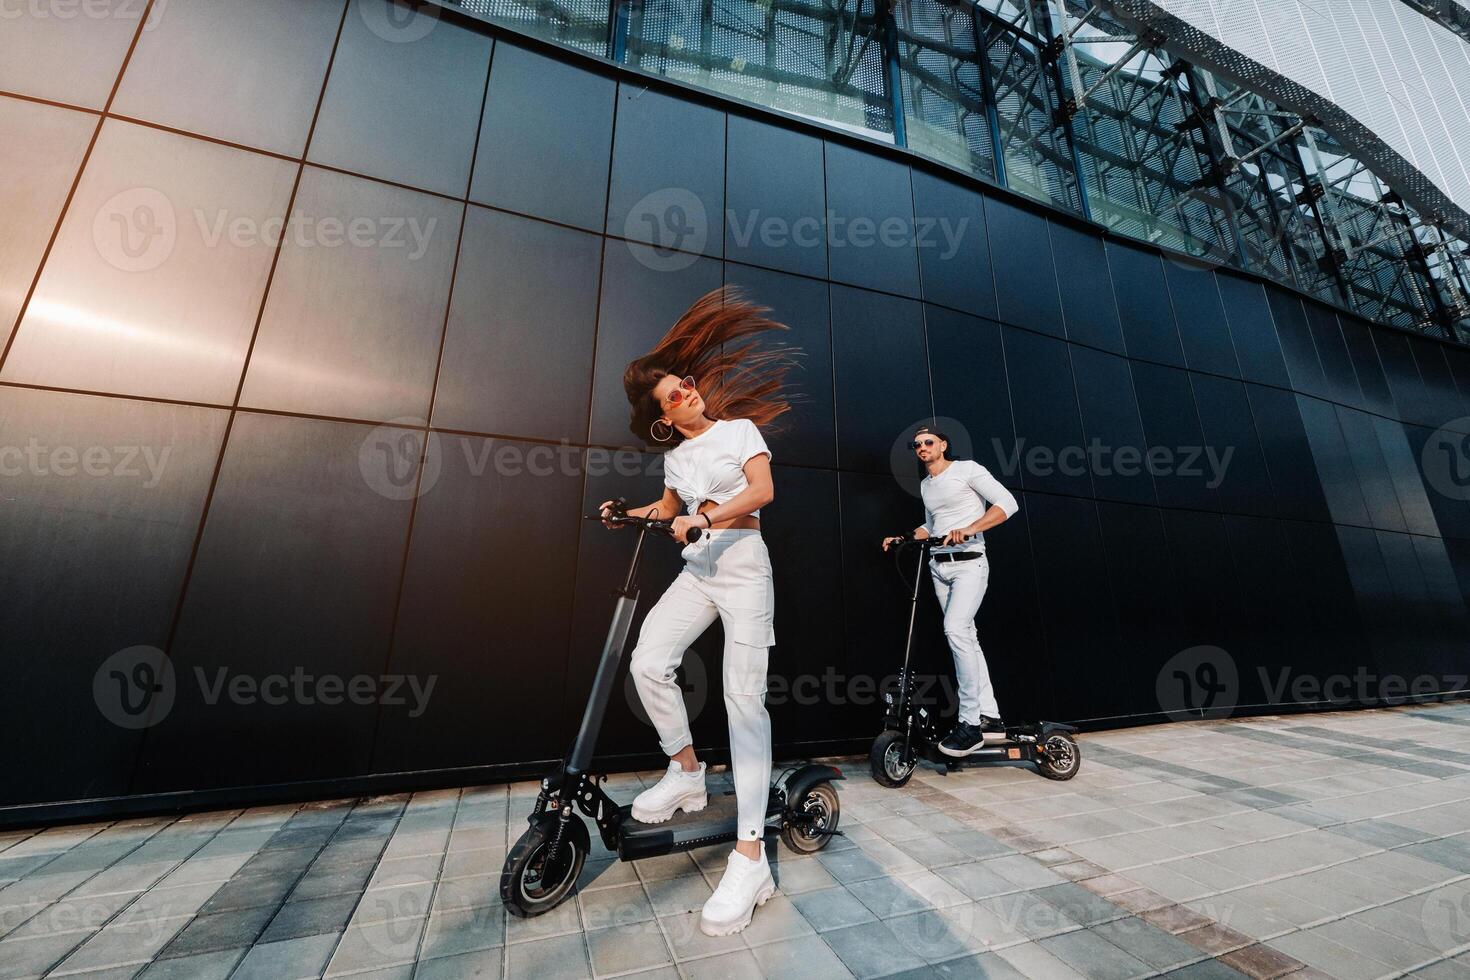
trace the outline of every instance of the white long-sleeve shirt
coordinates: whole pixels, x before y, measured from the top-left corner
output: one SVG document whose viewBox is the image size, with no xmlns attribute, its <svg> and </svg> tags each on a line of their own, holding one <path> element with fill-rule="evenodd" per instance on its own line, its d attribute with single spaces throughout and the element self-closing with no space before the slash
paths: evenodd
<svg viewBox="0 0 1470 980">
<path fill-rule="evenodd" d="M 930 536 L 941 537 L 950 531 L 967 526 L 980 518 L 992 504 L 1000 506 L 1009 518 L 1018 511 L 1017 499 L 984 466 L 972 460 L 954 460 L 937 476 L 926 476 L 921 483 L 921 493 L 925 508 L 925 528 Z M 976 534 L 962 546 L 931 548 L 931 553 L 983 550 L 983 534 Z"/>
</svg>

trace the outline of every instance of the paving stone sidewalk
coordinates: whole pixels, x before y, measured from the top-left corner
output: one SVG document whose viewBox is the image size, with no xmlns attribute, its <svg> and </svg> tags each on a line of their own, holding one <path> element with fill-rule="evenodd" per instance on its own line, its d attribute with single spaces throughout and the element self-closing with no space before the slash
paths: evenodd
<svg viewBox="0 0 1470 980">
<path fill-rule="evenodd" d="M 723 868 L 724 848 L 626 864 L 599 850 L 588 863 L 575 898 L 540 919 L 508 918 L 498 900 L 498 874 L 510 839 L 520 833 L 536 787 L 529 783 L 0 832 L 0 979 L 46 976 L 224 978 L 598 978 L 857 977 L 1134 978 L 1468 978 L 1470 970 L 1470 703 L 1169 725 L 1083 736 L 1084 766 L 1075 780 L 1056 784 L 1025 770 L 921 771 L 900 791 L 873 784 L 863 759 L 843 760 L 842 817 L 846 835 L 817 856 L 798 858 L 773 841 L 769 849 L 780 891 L 742 935 L 714 940 L 697 931 L 697 915 Z M 624 800 L 660 773 L 615 777 L 608 789 Z"/>
</svg>

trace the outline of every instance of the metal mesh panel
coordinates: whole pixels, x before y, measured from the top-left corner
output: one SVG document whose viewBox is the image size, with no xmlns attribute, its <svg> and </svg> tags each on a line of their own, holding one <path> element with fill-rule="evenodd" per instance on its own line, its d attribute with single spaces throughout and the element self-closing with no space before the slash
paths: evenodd
<svg viewBox="0 0 1470 980">
<path fill-rule="evenodd" d="M 976 42 L 976 23 L 969 8 L 930 0 L 903 0 L 895 10 L 900 30 L 899 46 L 908 144 L 915 151 L 991 179 L 996 179 L 994 151 Z"/>
<path fill-rule="evenodd" d="M 1064 129 L 1057 122 L 1058 97 L 1053 75 L 1041 61 L 1036 45 L 1014 34 L 989 25 L 982 34 L 987 65 L 993 85 L 1000 142 L 1008 187 L 1068 210 L 1080 210 L 1080 195 L 1069 143 Z"/>
<path fill-rule="evenodd" d="M 1126 68 L 1103 80 L 1107 65 L 1092 57 L 1079 57 L 1079 73 L 1085 90 L 1093 90 L 1073 124 L 1093 218 L 1124 234 L 1223 262 L 1230 260 L 1234 252 L 1221 197 L 1209 173 L 1209 156 L 1200 133 L 1181 125 L 1194 108 L 1180 85 L 1181 73 L 1152 53 L 1140 53 Z M 1120 41 L 1104 47 L 1125 48 Z"/>
<path fill-rule="evenodd" d="M 511 26 L 521 31 L 597 55 L 606 55 L 609 20 L 609 6 L 606 0 L 460 0 L 456 5 L 467 12 L 486 20 Z"/>
<path fill-rule="evenodd" d="M 764 3 L 754 0 L 648 0 L 631 19 L 627 55 L 630 65 L 680 79 L 758 104 L 891 138 L 894 129 L 890 104 L 885 95 L 881 49 L 873 33 L 872 2 L 827 5 L 780 0 Z"/>
</svg>

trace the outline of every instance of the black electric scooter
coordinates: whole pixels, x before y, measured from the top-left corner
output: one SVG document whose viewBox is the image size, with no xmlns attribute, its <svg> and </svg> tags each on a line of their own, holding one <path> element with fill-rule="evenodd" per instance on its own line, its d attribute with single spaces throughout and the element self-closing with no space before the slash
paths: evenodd
<svg viewBox="0 0 1470 980">
<path fill-rule="evenodd" d="M 600 788 L 606 775 L 588 771 L 638 601 L 639 591 L 635 578 L 648 532 L 671 535 L 671 522 L 626 515 L 626 501 L 619 498 L 610 509 L 612 524 L 640 528 L 630 565 L 618 597 L 579 732 L 566 757 L 542 781 L 527 829 L 509 852 L 502 871 L 499 890 L 506 909 L 519 917 L 533 917 L 550 911 L 571 895 L 590 848 L 589 831 L 575 809 L 594 820 L 604 845 L 626 862 L 737 840 L 737 806 L 734 791 L 711 795 L 707 807 L 693 814 L 680 813 L 663 823 L 647 824 L 632 819 L 630 806 L 620 805 Z M 833 781 L 845 778 L 836 767 L 805 763 L 780 775 L 770 790 L 766 822 L 779 821 L 780 837 L 791 850 L 805 854 L 821 850 L 838 831 L 841 804 Z M 700 528 L 689 529 L 687 539 L 692 542 L 700 537 Z M 585 519 L 602 521 L 600 514 Z"/>
<path fill-rule="evenodd" d="M 1081 751 L 1073 736 L 1077 728 L 1061 723 L 1044 721 L 1006 726 L 1004 737 L 987 732 L 984 746 L 968 755 L 956 758 L 943 753 L 938 746 L 947 733 L 939 729 L 939 719 L 915 702 L 910 664 L 919 594 L 930 549 L 943 543 L 944 537 L 917 539 L 907 535 L 895 547 L 895 564 L 903 550 L 917 553 L 918 561 L 910 593 L 911 604 L 903 664 L 895 690 L 884 692 L 885 711 L 884 730 L 875 740 L 870 753 L 870 767 L 874 779 L 882 785 L 897 788 L 907 783 L 921 760 L 940 766 L 945 773 L 964 768 L 996 766 L 1034 766 L 1042 776 L 1056 780 L 1072 779 L 1080 767 Z"/>
</svg>

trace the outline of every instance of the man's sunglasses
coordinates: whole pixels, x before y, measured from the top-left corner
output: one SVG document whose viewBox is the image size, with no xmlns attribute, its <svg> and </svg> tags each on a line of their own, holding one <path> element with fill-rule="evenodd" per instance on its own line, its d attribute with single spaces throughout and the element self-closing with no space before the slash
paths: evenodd
<svg viewBox="0 0 1470 980">
<path fill-rule="evenodd" d="M 913 441 L 909 444 L 911 449 L 917 449 L 921 446 L 930 447 L 936 445 L 936 440 L 929 438 L 930 439 L 918 440 Z"/>
<path fill-rule="evenodd" d="M 695 388 L 695 380 L 693 376 L 687 376 L 679 381 L 679 386 L 670 393 L 667 398 L 667 405 L 672 406 L 680 404 L 688 394 L 693 392 Z"/>
</svg>

